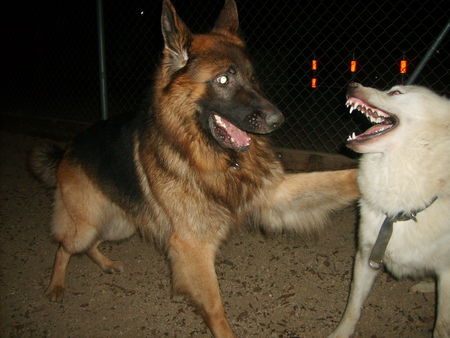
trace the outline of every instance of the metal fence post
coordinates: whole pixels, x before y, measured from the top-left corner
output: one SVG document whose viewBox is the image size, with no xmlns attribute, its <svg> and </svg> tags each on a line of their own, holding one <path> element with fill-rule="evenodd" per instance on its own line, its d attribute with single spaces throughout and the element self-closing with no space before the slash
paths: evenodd
<svg viewBox="0 0 450 338">
<path fill-rule="evenodd" d="M 449 20 L 446 25 L 427 52 L 413 73 L 408 79 L 406 84 L 411 85 L 415 80 L 431 57 L 450 29 L 450 20 Z"/>
<path fill-rule="evenodd" d="M 97 30 L 98 34 L 99 62 L 99 74 L 101 97 L 100 95 L 101 107 L 101 116 L 103 120 L 108 119 L 108 105 L 107 90 L 106 67 L 105 58 L 104 35 L 103 12 L 103 7 L 102 0 L 97 0 Z"/>
</svg>

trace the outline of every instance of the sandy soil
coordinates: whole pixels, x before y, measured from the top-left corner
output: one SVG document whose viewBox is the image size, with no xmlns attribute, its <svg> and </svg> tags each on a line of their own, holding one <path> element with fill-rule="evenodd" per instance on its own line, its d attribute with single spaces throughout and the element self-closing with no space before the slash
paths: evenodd
<svg viewBox="0 0 450 338">
<path fill-rule="evenodd" d="M 0 142 L 0 228 L 0 336 L 8 337 L 209 337 L 209 333 L 200 317 L 184 299 L 171 297 L 169 271 L 164 257 L 137 236 L 121 243 L 105 243 L 101 248 L 111 259 L 120 259 L 126 266 L 125 273 L 106 275 L 84 255 L 74 257 L 70 262 L 65 301 L 61 304 L 49 303 L 43 294 L 48 283 L 56 247 L 49 235 L 52 198 L 52 191 L 43 187 L 27 173 L 25 164 L 26 152 L 39 140 L 29 136 L 2 132 Z M 335 214 L 331 222 L 317 239 L 290 235 L 264 237 L 258 234 L 244 232 L 234 234 L 223 248 L 217 259 L 217 271 L 228 317 L 239 337 L 324 337 L 335 327 L 344 309 L 348 294 L 355 247 L 356 207 L 352 206 Z M 414 283 L 408 280 L 396 281 L 384 272 L 379 277 L 365 306 L 356 333 L 357 337 L 429 337 L 433 326 L 435 294 L 412 294 L 407 291 Z"/>
</svg>

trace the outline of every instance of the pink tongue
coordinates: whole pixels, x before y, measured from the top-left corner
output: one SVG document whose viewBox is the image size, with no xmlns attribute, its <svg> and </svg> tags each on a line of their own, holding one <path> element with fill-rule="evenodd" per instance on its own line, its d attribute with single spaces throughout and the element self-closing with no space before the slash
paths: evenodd
<svg viewBox="0 0 450 338">
<path fill-rule="evenodd" d="M 359 135 L 357 135 L 357 138 L 367 136 L 374 135 L 386 129 L 388 129 L 392 127 L 392 125 L 388 124 L 379 124 L 371 127 L 363 133 Z"/>
<path fill-rule="evenodd" d="M 247 134 L 247 133 L 238 128 L 230 122 L 224 118 L 222 116 L 222 122 L 224 123 L 226 131 L 230 137 L 234 139 L 234 143 L 238 145 L 239 146 L 246 146 L 250 144 L 250 138 Z"/>
</svg>

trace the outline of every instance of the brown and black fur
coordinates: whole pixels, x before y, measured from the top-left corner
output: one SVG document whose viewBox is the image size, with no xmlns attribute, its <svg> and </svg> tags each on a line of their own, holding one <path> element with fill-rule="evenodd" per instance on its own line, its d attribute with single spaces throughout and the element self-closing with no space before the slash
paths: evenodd
<svg viewBox="0 0 450 338">
<path fill-rule="evenodd" d="M 213 334 L 218 337 L 232 337 L 233 333 L 225 316 L 214 266 L 215 256 L 220 245 L 232 230 L 244 224 L 252 223 L 270 230 L 308 231 L 320 228 L 329 211 L 348 205 L 359 196 L 354 170 L 295 174 L 286 174 L 264 135 L 276 129 L 284 121 L 281 112 L 264 97 L 254 77 L 252 66 L 246 54 L 244 42 L 239 37 L 236 5 L 233 0 L 227 0 L 213 30 L 209 34 L 193 35 L 177 15 L 169 0 L 164 0 L 161 23 L 165 44 L 162 60 L 154 82 L 151 105 L 147 111 L 128 120 L 113 119 L 99 123 L 73 139 L 57 163 L 54 155 L 45 159 L 42 153 L 33 157 L 33 166 L 48 182 L 52 183 L 47 171 L 56 170 L 56 184 L 53 233 L 59 243 L 50 284 L 46 293 L 51 300 L 60 301 L 63 297 L 66 266 L 72 254 L 85 252 L 107 272 L 122 271 L 123 265 L 104 256 L 97 247 L 102 241 L 124 239 L 138 232 L 156 242 L 167 254 L 171 267 L 174 290 L 189 296 L 198 307 Z M 223 117 L 246 133 L 251 140 L 232 141 L 227 136 L 230 129 L 219 129 L 213 114 Z M 50 149 L 53 155 L 60 154 Z"/>
</svg>

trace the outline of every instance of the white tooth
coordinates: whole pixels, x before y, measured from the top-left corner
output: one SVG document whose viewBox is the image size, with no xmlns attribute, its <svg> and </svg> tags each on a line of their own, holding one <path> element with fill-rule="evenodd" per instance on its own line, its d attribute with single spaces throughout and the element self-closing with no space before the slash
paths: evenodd
<svg viewBox="0 0 450 338">
<path fill-rule="evenodd" d="M 352 135 L 352 139 L 356 138 L 355 132 L 353 132 Z"/>
<path fill-rule="evenodd" d="M 217 124 L 221 126 L 221 127 L 225 127 L 225 125 L 221 117 L 217 115 L 216 120 Z"/>
<path fill-rule="evenodd" d="M 350 115 L 355 108 L 352 106 L 350 106 L 350 110 L 349 108 L 350 113 Z"/>
</svg>

